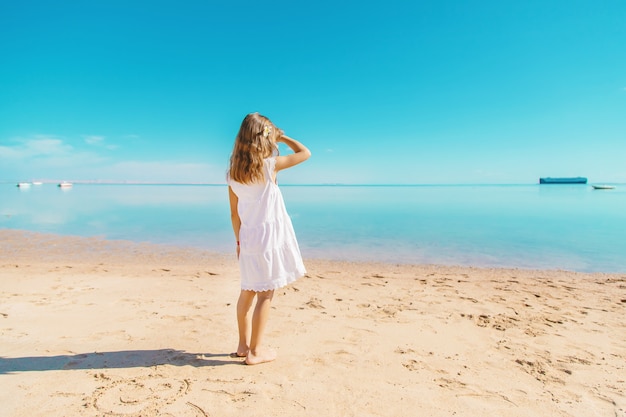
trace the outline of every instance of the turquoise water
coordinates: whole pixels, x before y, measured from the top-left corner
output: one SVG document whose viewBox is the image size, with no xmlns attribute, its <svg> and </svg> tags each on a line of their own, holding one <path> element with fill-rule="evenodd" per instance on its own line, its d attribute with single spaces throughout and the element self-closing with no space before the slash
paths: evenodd
<svg viewBox="0 0 626 417">
<path fill-rule="evenodd" d="M 626 272 L 626 184 L 611 190 L 593 190 L 589 185 L 522 185 L 434 186 L 282 186 L 282 191 L 305 257 L 350 260 L 557 269 L 584 271 Z M 0 227 L 72 235 L 89 236 L 189 246 L 221 252 L 231 252 L 234 247 L 226 186 L 166 185 L 114 185 L 76 184 L 71 190 L 62 190 L 51 183 L 20 190 L 13 184 L 0 184 Z"/>
</svg>

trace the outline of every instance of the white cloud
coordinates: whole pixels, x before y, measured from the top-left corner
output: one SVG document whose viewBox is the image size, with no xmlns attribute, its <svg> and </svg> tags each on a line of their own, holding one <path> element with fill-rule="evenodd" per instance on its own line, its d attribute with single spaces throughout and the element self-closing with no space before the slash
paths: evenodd
<svg viewBox="0 0 626 417">
<path fill-rule="evenodd" d="M 77 149 L 60 138 L 50 135 L 35 135 L 28 138 L 17 138 L 10 140 L 8 144 L 0 145 L 0 179 L 31 178 L 75 178 L 74 173 L 85 167 L 91 167 L 102 163 L 104 159 L 96 153 Z"/>
<path fill-rule="evenodd" d="M 17 149 L 7 146 L 0 145 L 0 160 L 17 159 L 19 156 L 19 152 Z"/>
<path fill-rule="evenodd" d="M 87 144 L 94 146 L 102 147 L 109 150 L 114 150 L 118 148 L 118 146 L 116 145 L 109 144 L 105 143 L 105 138 L 104 136 L 92 135 L 87 135 L 82 137 Z"/>
<path fill-rule="evenodd" d="M 111 155 L 103 150 L 109 147 L 104 136 L 82 136 L 82 148 L 72 146 L 60 138 L 48 135 L 36 135 L 29 138 L 17 138 L 5 143 L 0 143 L 0 180 L 19 180 L 33 178 L 64 180 L 97 180 L 178 183 L 225 183 L 225 167 L 193 162 L 165 160 L 146 161 L 113 159 Z"/>
<path fill-rule="evenodd" d="M 83 136 L 84 139 L 87 144 L 94 145 L 101 145 L 105 138 L 102 136 L 90 135 L 86 135 L 88 136 Z"/>
<path fill-rule="evenodd" d="M 47 156 L 62 156 L 70 154 L 73 150 L 72 146 L 65 144 L 62 140 L 52 136 L 40 135 L 36 135 L 32 138 L 25 139 L 19 138 L 13 140 L 16 144 L 13 146 L 0 146 L 0 157 L 11 159 L 20 159 Z"/>
</svg>

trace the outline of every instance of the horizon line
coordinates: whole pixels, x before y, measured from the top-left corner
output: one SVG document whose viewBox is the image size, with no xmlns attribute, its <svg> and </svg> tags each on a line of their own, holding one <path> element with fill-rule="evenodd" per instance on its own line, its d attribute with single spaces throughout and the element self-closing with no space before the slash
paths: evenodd
<svg viewBox="0 0 626 417">
<path fill-rule="evenodd" d="M 280 183 L 279 186 L 332 186 L 341 187 L 378 186 L 382 187 L 386 186 L 390 187 L 413 186 L 467 186 L 478 185 L 482 186 L 489 185 L 539 185 L 539 181 L 534 182 L 478 182 L 456 183 L 452 182 L 440 183 Z M 52 180 L 30 181 L 20 181 L 18 182 L 5 180 L 0 182 L 4 184 L 16 184 L 24 182 L 32 184 L 38 182 L 42 184 L 58 184 L 64 182 L 68 182 L 73 184 L 94 185 L 172 185 L 205 186 L 227 186 L 228 184 L 224 182 L 215 183 L 207 182 L 171 182 L 149 181 L 139 181 L 123 180 L 119 181 L 109 180 L 73 180 L 69 181 L 65 180 L 61 181 Z M 602 182 L 610 184 L 624 184 L 615 182 Z M 592 182 L 585 184 L 566 184 L 569 185 L 588 185 Z"/>
</svg>

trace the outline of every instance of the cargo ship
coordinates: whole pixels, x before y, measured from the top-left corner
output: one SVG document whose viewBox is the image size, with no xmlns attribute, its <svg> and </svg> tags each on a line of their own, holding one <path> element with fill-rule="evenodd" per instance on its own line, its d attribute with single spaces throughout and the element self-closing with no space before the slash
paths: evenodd
<svg viewBox="0 0 626 417">
<path fill-rule="evenodd" d="M 550 177 L 544 177 L 539 179 L 540 184 L 587 184 L 587 177 L 558 177 L 554 178 Z"/>
</svg>

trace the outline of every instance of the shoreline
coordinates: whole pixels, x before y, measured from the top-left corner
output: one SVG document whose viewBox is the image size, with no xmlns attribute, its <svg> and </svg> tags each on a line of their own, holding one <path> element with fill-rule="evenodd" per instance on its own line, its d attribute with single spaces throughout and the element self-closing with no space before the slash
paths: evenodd
<svg viewBox="0 0 626 417">
<path fill-rule="evenodd" d="M 110 239 L 100 236 L 92 236 L 66 235 L 54 233 L 33 231 L 21 229 L 0 229 L 0 259 L 12 257 L 29 260 L 28 251 L 40 251 L 40 246 L 45 244 L 50 246 L 43 252 L 45 259 L 53 260 L 62 259 L 69 261 L 83 258 L 82 252 L 86 250 L 96 253 L 105 259 L 109 259 L 115 262 L 134 262 L 134 254 L 141 254 L 151 258 L 164 253 L 174 254 L 184 260 L 191 262 L 199 259 L 214 258 L 224 262 L 235 261 L 234 254 L 197 247 L 192 245 L 186 246 L 174 244 L 135 241 L 120 239 Z M 341 259 L 335 259 L 319 256 L 319 257 L 304 257 L 305 266 L 310 263 L 359 265 L 384 267 L 431 268 L 454 269 L 520 271 L 550 273 L 563 273 L 584 276 L 626 276 L 626 271 L 580 271 L 571 269 L 530 267 L 522 266 L 490 266 L 466 264 L 420 263 L 405 261 L 382 261 L 376 260 L 370 261 L 359 259 L 351 260 Z"/>
<path fill-rule="evenodd" d="M 4 411 L 15 417 L 63 415 L 181 416 L 262 414 L 278 415 L 414 415 L 498 415 L 502 416 L 557 415 L 563 416 L 626 415 L 626 323 L 626 274 L 514 269 L 306 260 L 307 276 L 276 292 L 266 338 L 268 345 L 279 350 L 277 361 L 249 368 L 229 356 L 236 346 L 235 304 L 239 290 L 238 267 L 234 256 L 168 246 L 0 229 L 0 339 L 4 350 L 0 358 L 0 402 Z"/>
</svg>

